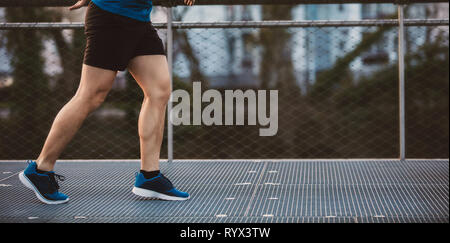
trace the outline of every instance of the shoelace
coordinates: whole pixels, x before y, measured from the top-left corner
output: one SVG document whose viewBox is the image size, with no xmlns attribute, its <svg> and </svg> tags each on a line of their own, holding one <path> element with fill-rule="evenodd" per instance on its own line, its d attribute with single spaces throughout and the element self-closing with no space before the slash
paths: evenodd
<svg viewBox="0 0 450 243">
<path fill-rule="evenodd" d="M 64 181 L 65 179 L 65 177 L 61 175 L 55 174 L 54 172 L 50 172 L 49 174 L 48 172 L 48 175 L 50 179 L 50 183 L 52 186 L 52 187 L 56 188 L 56 191 L 60 188 L 56 180 L 57 178 L 60 181 Z"/>
</svg>

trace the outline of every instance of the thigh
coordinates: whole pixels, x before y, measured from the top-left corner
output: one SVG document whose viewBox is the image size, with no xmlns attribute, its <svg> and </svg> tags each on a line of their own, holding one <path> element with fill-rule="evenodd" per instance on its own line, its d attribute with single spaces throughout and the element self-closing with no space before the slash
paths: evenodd
<svg viewBox="0 0 450 243">
<path fill-rule="evenodd" d="M 136 80 L 146 94 L 150 95 L 155 92 L 165 91 L 170 90 L 170 77 L 168 65 L 167 61 L 166 56 L 162 55 L 144 55 L 140 56 L 137 56 L 130 60 L 128 66 L 128 70 Z"/>
<path fill-rule="evenodd" d="M 101 93 L 108 93 L 112 86 L 116 76 L 117 71 L 109 70 L 83 64 L 81 78 L 79 86 L 76 95 L 90 96 L 95 95 Z"/>
</svg>

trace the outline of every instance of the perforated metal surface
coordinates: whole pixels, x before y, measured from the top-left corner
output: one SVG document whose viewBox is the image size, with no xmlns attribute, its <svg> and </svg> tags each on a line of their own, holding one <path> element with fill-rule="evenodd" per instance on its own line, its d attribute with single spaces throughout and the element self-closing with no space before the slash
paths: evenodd
<svg viewBox="0 0 450 243">
<path fill-rule="evenodd" d="M 181 190 L 189 191 L 192 198 L 184 202 L 173 202 L 141 199 L 131 193 L 134 180 L 134 174 L 139 168 L 139 162 L 59 162 L 55 169 L 56 173 L 66 175 L 66 181 L 61 183 L 61 191 L 67 193 L 71 198 L 69 203 L 61 205 L 44 205 L 36 199 L 32 191 L 20 184 L 17 174 L 26 166 L 25 162 L 0 162 L 0 222 L 175 222 L 180 223 L 197 222 L 288 223 L 388 223 L 449 222 L 449 160 L 410 160 L 403 162 L 395 160 L 365 161 L 260 161 L 188 161 L 169 163 L 165 162 L 161 163 L 161 170 Z"/>
</svg>

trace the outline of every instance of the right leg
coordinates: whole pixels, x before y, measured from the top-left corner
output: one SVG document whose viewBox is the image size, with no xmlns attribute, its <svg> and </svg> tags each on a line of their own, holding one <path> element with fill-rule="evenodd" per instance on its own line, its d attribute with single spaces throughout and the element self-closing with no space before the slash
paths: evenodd
<svg viewBox="0 0 450 243">
<path fill-rule="evenodd" d="M 102 104 L 112 86 L 114 80 L 116 76 L 117 72 L 83 64 L 80 85 L 75 95 L 60 111 L 56 117 L 40 154 L 36 162 L 39 170 L 52 171 L 56 161 L 66 146 L 71 140 L 79 129 L 88 115 Z"/>
</svg>

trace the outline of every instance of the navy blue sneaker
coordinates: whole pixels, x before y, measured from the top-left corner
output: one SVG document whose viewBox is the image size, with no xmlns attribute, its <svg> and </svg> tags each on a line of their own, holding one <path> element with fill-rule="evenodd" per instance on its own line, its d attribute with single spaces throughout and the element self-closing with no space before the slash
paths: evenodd
<svg viewBox="0 0 450 243">
<path fill-rule="evenodd" d="M 132 191 L 136 195 L 148 198 L 153 198 L 165 200 L 186 200 L 190 198 L 189 194 L 185 192 L 178 191 L 169 180 L 163 174 L 159 173 L 157 176 L 150 179 L 146 179 L 142 173 L 136 173 L 136 181 L 134 187 Z"/>
<path fill-rule="evenodd" d="M 58 204 L 65 203 L 69 201 L 69 197 L 62 193 L 58 192 L 59 186 L 57 182 L 56 183 L 56 178 L 62 181 L 65 180 L 63 176 L 55 174 L 53 171 L 47 172 L 43 174 L 36 172 L 37 166 L 36 162 L 32 161 L 26 161 L 29 163 L 26 169 L 19 174 L 19 178 L 22 183 L 27 187 L 34 191 L 38 199 L 44 203 L 49 204 Z"/>
</svg>

